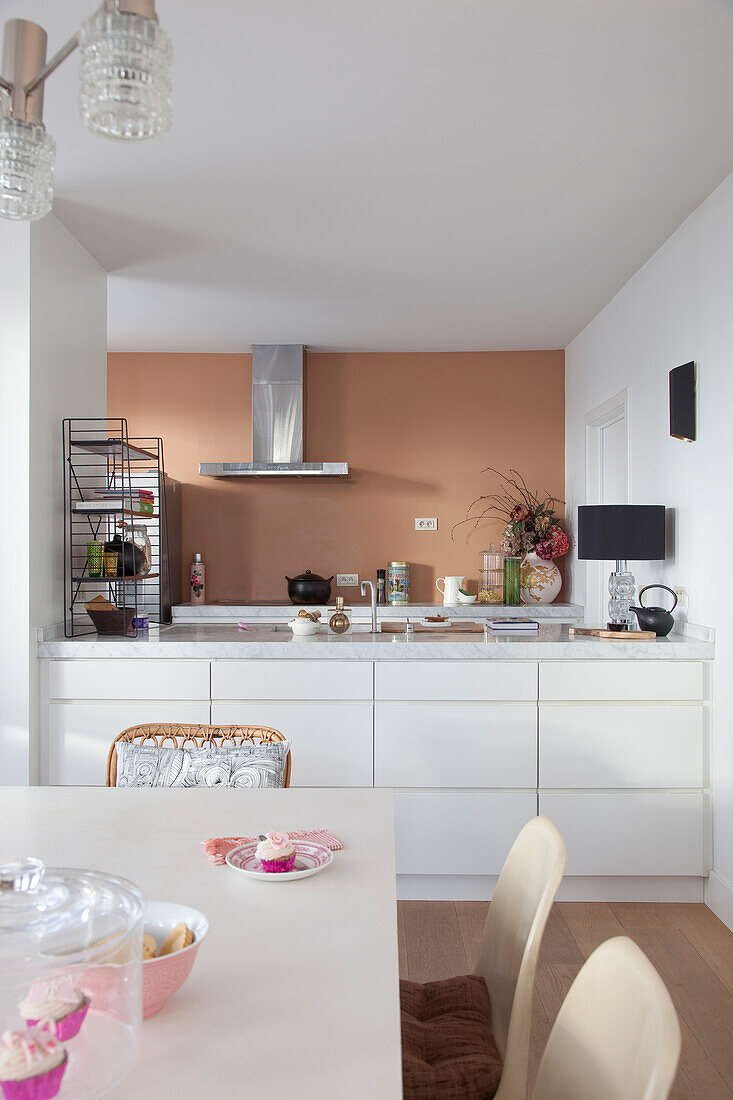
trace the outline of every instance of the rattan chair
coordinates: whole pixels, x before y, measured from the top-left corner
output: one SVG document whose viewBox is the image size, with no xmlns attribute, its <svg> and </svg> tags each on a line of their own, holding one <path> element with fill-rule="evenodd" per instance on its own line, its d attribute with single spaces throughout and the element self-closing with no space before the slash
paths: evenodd
<svg viewBox="0 0 733 1100">
<path fill-rule="evenodd" d="M 108 754 L 106 786 L 116 786 L 117 774 L 117 745 L 121 742 L 131 743 L 138 740 L 142 745 L 151 743 L 159 747 L 168 746 L 182 748 L 188 743 L 200 748 L 208 743 L 217 746 L 228 744 L 238 746 L 248 742 L 258 744 L 277 742 L 287 740 L 281 732 L 269 727 L 154 724 L 144 724 L 127 728 L 113 740 Z M 283 788 L 290 787 L 291 753 L 288 751 L 283 778 Z"/>
</svg>

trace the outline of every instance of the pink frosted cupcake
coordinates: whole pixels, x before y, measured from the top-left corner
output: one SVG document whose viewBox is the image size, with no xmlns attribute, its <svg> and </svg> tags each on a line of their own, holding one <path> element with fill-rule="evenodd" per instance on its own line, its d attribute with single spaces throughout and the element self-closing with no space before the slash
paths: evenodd
<svg viewBox="0 0 733 1100">
<path fill-rule="evenodd" d="M 89 1007 L 90 1001 L 88 997 L 77 990 L 64 994 L 35 995 L 32 989 L 28 997 L 17 1006 L 19 1011 L 29 1027 L 40 1026 L 42 1029 L 52 1031 L 58 1040 L 65 1042 L 78 1034 Z"/>
<path fill-rule="evenodd" d="M 283 832 L 269 832 L 261 837 L 255 853 L 256 857 L 260 862 L 263 872 L 280 873 L 292 871 L 295 863 L 295 849 L 288 834 Z"/>
<path fill-rule="evenodd" d="M 50 1100 L 58 1094 L 67 1063 L 66 1049 L 55 1039 L 38 1031 L 29 1030 L 25 1032 L 7 1031 L 2 1035 L 0 1045 L 0 1084 L 5 1100 Z"/>
</svg>

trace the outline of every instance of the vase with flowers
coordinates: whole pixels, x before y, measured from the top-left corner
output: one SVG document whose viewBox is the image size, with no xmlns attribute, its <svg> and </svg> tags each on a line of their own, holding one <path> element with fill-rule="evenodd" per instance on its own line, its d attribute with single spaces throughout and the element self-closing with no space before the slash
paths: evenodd
<svg viewBox="0 0 733 1100">
<path fill-rule="evenodd" d="M 541 495 L 529 489 L 524 478 L 514 469 L 507 474 L 489 466 L 482 472 L 493 472 L 501 480 L 498 492 L 479 497 L 469 506 L 465 518 L 455 525 L 451 534 L 464 523 L 471 522 L 477 527 L 482 520 L 493 518 L 505 522 L 500 545 L 507 558 L 521 557 L 520 578 L 522 602 L 526 604 L 549 604 L 556 598 L 562 586 L 562 577 L 553 559 L 566 555 L 570 547 L 570 542 L 555 512 L 555 507 L 563 502 L 547 493 Z"/>
</svg>

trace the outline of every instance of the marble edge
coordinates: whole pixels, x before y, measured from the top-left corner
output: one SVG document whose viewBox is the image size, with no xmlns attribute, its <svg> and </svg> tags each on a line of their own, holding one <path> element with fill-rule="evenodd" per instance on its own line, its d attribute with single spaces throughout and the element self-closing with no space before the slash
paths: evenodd
<svg viewBox="0 0 733 1100">
<path fill-rule="evenodd" d="M 522 605 L 515 607 L 504 605 L 476 604 L 444 606 L 440 604 L 414 604 L 398 606 L 378 605 L 377 611 L 380 622 L 409 617 L 418 618 L 433 614 L 444 614 L 450 618 L 502 618 L 511 617 L 577 621 L 583 618 L 583 609 L 580 605 L 556 603 L 532 606 Z M 302 605 L 202 605 L 182 604 L 173 606 L 173 623 L 180 623 L 204 620 L 215 622 L 255 619 L 286 620 L 297 614 Z M 370 612 L 369 604 L 361 602 L 349 603 L 355 616 L 368 619 Z M 313 605 L 313 610 L 320 610 L 323 618 L 329 605 Z"/>
<path fill-rule="evenodd" d="M 684 619 L 677 619 L 670 637 L 679 636 L 692 640 L 704 642 L 714 643 L 716 639 L 716 632 L 714 628 L 691 623 Z"/>
<path fill-rule="evenodd" d="M 714 646 L 708 642 L 666 639 L 662 642 L 623 642 L 577 639 L 570 641 L 455 641 L 449 643 L 394 640 L 387 642 L 362 642 L 310 645 L 307 639 L 300 641 L 190 641 L 168 642 L 117 639 L 113 641 L 91 640 L 65 640 L 39 643 L 38 658 L 105 658 L 231 659 L 248 660 L 267 659 L 352 660 L 385 661 L 427 659 L 438 660 L 520 660 L 524 659 L 619 660 L 639 659 L 652 660 L 705 660 L 714 658 Z"/>
</svg>

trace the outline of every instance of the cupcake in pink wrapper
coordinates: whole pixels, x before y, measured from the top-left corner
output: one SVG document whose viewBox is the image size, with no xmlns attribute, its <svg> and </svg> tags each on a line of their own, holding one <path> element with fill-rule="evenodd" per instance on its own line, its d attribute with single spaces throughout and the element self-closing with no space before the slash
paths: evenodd
<svg viewBox="0 0 733 1100">
<path fill-rule="evenodd" d="M 32 989 L 30 995 L 17 1006 L 19 1011 L 29 1027 L 37 1026 L 54 1034 L 58 1040 L 65 1042 L 78 1034 L 90 1004 L 89 998 L 77 990 L 64 994 L 35 995 Z"/>
<path fill-rule="evenodd" d="M 28 1029 L 24 1032 L 7 1030 L 2 1036 L 0 1043 L 0 1085 L 5 1100 L 50 1100 L 59 1093 L 67 1062 L 67 1054 L 62 1044 L 48 1034 Z"/>
<path fill-rule="evenodd" d="M 292 871 L 295 863 L 295 849 L 288 834 L 284 832 L 268 832 L 263 838 L 261 835 L 255 854 L 264 872 L 280 873 Z"/>
</svg>

